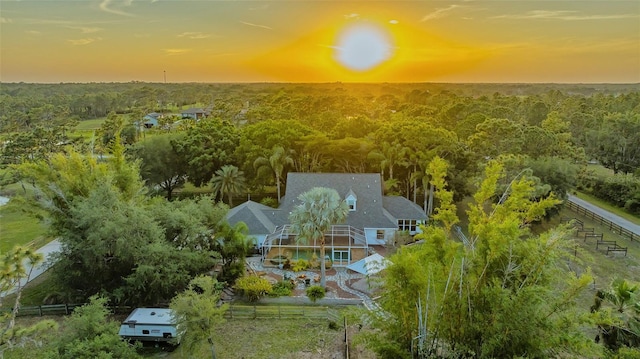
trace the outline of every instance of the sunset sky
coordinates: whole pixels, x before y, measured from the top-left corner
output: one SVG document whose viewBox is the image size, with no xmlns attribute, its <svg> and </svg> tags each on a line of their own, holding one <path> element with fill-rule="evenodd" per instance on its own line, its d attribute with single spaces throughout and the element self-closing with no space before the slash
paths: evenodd
<svg viewBox="0 0 640 359">
<path fill-rule="evenodd" d="M 524 82 L 640 83 L 640 1 L 593 0 L 563 1 L 348 1 L 326 0 L 321 1 L 109 0 L 62 0 L 20 1 L 0 0 L 0 82 L 122 82 L 137 81 L 160 82 L 173 82 Z"/>
</svg>

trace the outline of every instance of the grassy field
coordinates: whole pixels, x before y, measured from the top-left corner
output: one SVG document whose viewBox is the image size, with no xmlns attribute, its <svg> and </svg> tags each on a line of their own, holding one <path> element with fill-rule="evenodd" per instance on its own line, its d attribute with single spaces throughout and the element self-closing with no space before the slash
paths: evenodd
<svg viewBox="0 0 640 359">
<path fill-rule="evenodd" d="M 91 131 L 99 129 L 102 124 L 106 119 L 106 117 L 102 117 L 104 118 L 99 118 L 95 119 L 87 120 L 80 121 L 76 127 L 75 126 L 75 130 L 80 131 Z"/>
<path fill-rule="evenodd" d="M 326 320 L 291 319 L 285 320 L 267 320 L 233 319 L 219 325 L 213 339 L 213 343 L 217 358 L 286 359 L 323 358 L 343 358 L 342 354 L 344 346 L 342 341 L 344 332 L 340 330 L 330 329 Z M 193 356 L 188 356 L 180 345 L 172 353 L 151 348 L 144 351 L 144 356 L 148 358 L 165 358 L 169 359 L 188 358 L 211 358 L 211 346 L 204 341 Z M 21 317 L 17 318 L 17 324 L 32 324 L 41 319 L 52 319 L 63 325 L 65 316 L 53 316 L 44 318 L 36 317 Z M 23 358 L 27 355 L 37 358 L 42 357 L 36 353 L 28 353 L 20 350 L 15 352 L 8 351 L 4 355 L 4 359 Z M 374 358 L 360 355 L 351 358 Z"/>
<path fill-rule="evenodd" d="M 606 177 L 613 176 L 614 174 L 613 170 L 610 169 L 603 166 L 599 164 L 587 164 L 586 169 L 587 172 L 591 172 L 595 175 L 602 177 Z"/>
<path fill-rule="evenodd" d="M 263 320 L 235 319 L 227 321 L 219 327 L 213 340 L 216 354 L 218 358 L 245 358 L 260 359 L 283 358 L 305 358 L 305 353 L 313 353 L 316 357 L 332 357 L 339 348 L 340 331 L 329 329 L 327 320 L 307 320 L 303 319 L 291 320 Z M 188 357 L 179 346 L 174 352 L 148 355 L 149 357 L 175 359 Z M 203 343 L 193 358 L 204 358 L 211 357 L 211 348 L 207 343 Z"/>
<path fill-rule="evenodd" d="M 10 249 L 15 245 L 25 245 L 30 244 L 36 247 L 40 247 L 46 243 L 45 235 L 46 233 L 46 228 L 38 219 L 34 218 L 11 206 L 2 206 L 0 209 L 0 239 L 0 254 Z"/>
<path fill-rule="evenodd" d="M 628 248 L 627 254 L 614 252 L 607 255 L 601 250 L 596 250 L 595 239 L 589 238 L 585 241 L 583 236 L 575 237 L 575 248 L 572 259 L 568 264 L 570 269 L 580 274 L 590 269 L 594 278 L 591 289 L 583 294 L 582 303 L 586 310 L 593 304 L 594 294 L 597 289 L 608 289 L 614 279 L 621 278 L 633 281 L 640 279 L 640 242 L 630 240 L 608 230 L 608 228 L 600 224 L 567 209 L 563 209 L 560 216 L 553 219 L 551 225 L 559 224 L 561 217 L 577 218 L 584 222 L 584 228 L 594 228 L 594 233 L 602 233 L 604 240 L 616 241 L 619 246 Z"/>
</svg>

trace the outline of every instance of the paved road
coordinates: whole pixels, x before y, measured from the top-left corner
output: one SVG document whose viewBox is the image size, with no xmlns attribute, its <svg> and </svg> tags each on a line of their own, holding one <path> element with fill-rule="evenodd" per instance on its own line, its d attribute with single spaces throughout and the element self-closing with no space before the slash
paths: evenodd
<svg viewBox="0 0 640 359">
<path fill-rule="evenodd" d="M 51 257 L 52 254 L 59 251 L 61 245 L 58 240 L 54 240 L 43 246 L 36 251 L 44 256 L 44 261 L 39 265 L 32 269 L 29 281 L 33 280 L 50 268 L 52 264 Z M 24 262 L 26 272 L 29 273 L 30 266 L 28 265 L 27 261 Z M 27 283 L 27 278 L 20 280 L 20 285 L 23 286 Z M 8 291 L 7 295 L 15 292 L 16 288 L 13 289 Z"/>
<path fill-rule="evenodd" d="M 640 225 L 637 225 L 627 220 L 605 210 L 599 207 L 570 194 L 569 196 L 569 200 L 589 210 L 610 221 L 640 236 Z"/>
</svg>

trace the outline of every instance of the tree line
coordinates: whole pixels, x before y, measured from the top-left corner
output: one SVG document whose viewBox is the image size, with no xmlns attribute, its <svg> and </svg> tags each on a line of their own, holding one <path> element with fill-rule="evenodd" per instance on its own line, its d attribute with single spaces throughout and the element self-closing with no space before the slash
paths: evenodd
<svg viewBox="0 0 640 359">
<path fill-rule="evenodd" d="M 560 189 L 564 181 L 575 186 L 578 169 L 573 164 L 595 159 L 616 173 L 634 174 L 640 166 L 640 131 L 635 130 L 640 123 L 640 93 L 633 85 L 596 88 L 554 85 L 465 85 L 417 84 L 358 85 L 352 84 L 284 85 L 269 84 L 239 85 L 195 84 L 191 85 L 163 84 L 86 84 L 38 85 L 14 84 L 3 90 L 2 101 L 8 105 L 0 114 L 1 128 L 18 136 L 5 139 L 1 158 L 4 164 L 43 158 L 46 153 L 62 151 L 65 145 L 73 144 L 93 153 L 103 153 L 117 129 L 132 156 L 142 159 L 144 177 L 150 185 L 164 188 L 168 197 L 188 179 L 197 186 L 208 184 L 224 166 L 233 166 L 245 184 L 228 188 L 240 193 L 260 193 L 266 182 L 281 190 L 288 171 L 311 172 L 382 172 L 388 192 L 404 196 L 424 206 L 427 183 L 423 175 L 427 163 L 437 154 L 452 163 L 449 180 L 457 199 L 469 195 L 468 186 L 460 179 L 479 173 L 477 164 L 500 155 L 518 156 L 523 164 L 537 163 L 537 176 L 546 178 L 554 189 Z M 126 106 L 110 104 L 102 115 L 108 118 L 90 143 L 73 137 L 72 128 L 81 117 L 72 115 L 69 98 L 81 93 L 121 96 L 134 102 Z M 179 101 L 182 93 L 193 93 L 196 98 L 185 96 L 185 102 L 211 107 L 211 117 L 203 121 L 181 120 L 174 126 L 165 126 L 150 133 L 139 129 L 141 116 L 156 109 L 157 102 Z M 49 100 L 29 97 L 30 90 Z M 543 166 L 544 161 L 562 165 Z M 506 92 L 488 92 L 497 88 Z M 79 88 L 94 92 L 80 92 Z"/>
</svg>

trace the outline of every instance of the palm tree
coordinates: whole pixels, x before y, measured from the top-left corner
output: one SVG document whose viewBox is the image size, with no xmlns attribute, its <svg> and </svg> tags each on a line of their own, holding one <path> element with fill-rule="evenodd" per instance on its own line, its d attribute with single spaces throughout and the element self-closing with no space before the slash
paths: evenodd
<svg viewBox="0 0 640 359">
<path fill-rule="evenodd" d="M 253 165 L 259 176 L 265 173 L 271 173 L 275 178 L 277 189 L 278 202 L 280 201 L 281 195 L 281 181 L 284 170 L 287 166 L 293 166 L 294 162 L 293 159 L 282 146 L 275 146 L 272 150 L 271 154 L 268 158 L 264 157 L 259 157 L 255 160 Z"/>
<path fill-rule="evenodd" d="M 389 180 L 394 180 L 394 167 L 399 166 L 407 167 L 408 163 L 405 159 L 410 149 L 395 141 L 393 143 L 383 142 L 380 149 L 372 151 L 368 156 L 369 159 L 378 162 L 381 169 L 382 178 L 384 181 L 385 168 L 388 168 L 389 172 Z"/>
<path fill-rule="evenodd" d="M 325 274 L 326 270 L 325 261 L 325 232 L 331 229 L 332 225 L 342 223 L 346 218 L 349 210 L 345 201 L 341 199 L 336 190 L 322 187 L 316 187 L 302 194 L 298 198 L 302 203 L 295 207 L 289 217 L 294 232 L 298 234 L 297 241 L 320 243 L 321 271 L 321 278 L 320 285 L 326 288 L 326 283 Z"/>
<path fill-rule="evenodd" d="M 219 194 L 221 198 L 226 194 L 228 198 L 228 203 L 230 207 L 233 207 L 232 200 L 232 196 L 243 192 L 245 187 L 245 180 L 243 172 L 238 170 L 238 168 L 232 165 L 226 165 L 216 171 L 214 176 L 211 181 L 214 193 Z"/>
<path fill-rule="evenodd" d="M 629 282 L 623 279 L 617 279 L 613 281 L 610 289 L 605 291 L 600 290 L 596 293 L 595 302 L 591 309 L 592 312 L 600 311 L 603 304 L 607 303 L 614 311 L 612 314 L 613 318 L 609 318 L 602 323 L 598 323 L 598 327 L 603 340 L 604 345 L 611 349 L 615 350 L 621 345 L 640 345 L 640 286 Z"/>
</svg>

